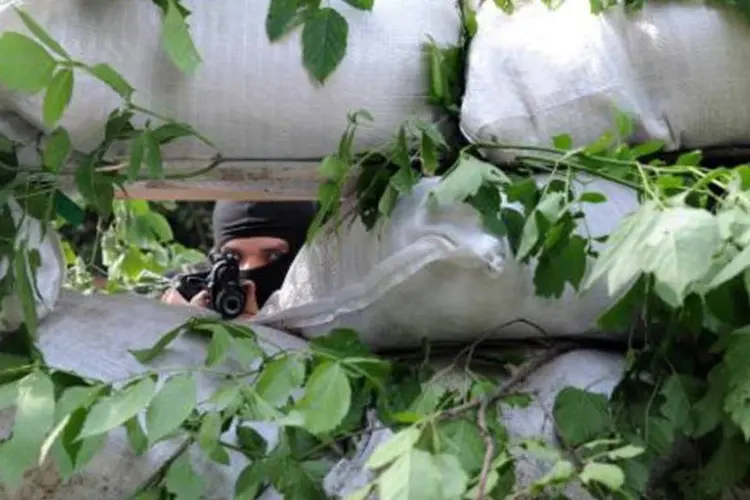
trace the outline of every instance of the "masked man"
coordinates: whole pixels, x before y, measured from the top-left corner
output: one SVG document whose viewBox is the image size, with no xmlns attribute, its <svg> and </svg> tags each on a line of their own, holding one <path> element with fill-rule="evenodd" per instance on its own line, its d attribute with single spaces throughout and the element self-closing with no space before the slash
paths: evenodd
<svg viewBox="0 0 750 500">
<path fill-rule="evenodd" d="M 252 269 L 252 280 L 246 279 L 243 284 L 248 296 L 243 315 L 254 316 L 272 294 L 281 287 L 290 266 L 304 243 L 308 228 L 312 221 L 316 211 L 315 204 L 311 202 L 284 202 L 262 203 L 240 202 L 217 202 L 214 208 L 213 221 L 214 251 L 232 253 L 238 257 L 241 273 L 245 279 Z M 188 304 L 201 307 L 208 307 L 208 293 L 203 291 L 194 296 L 189 302 L 173 287 L 163 295 L 162 301 L 172 304 Z"/>
</svg>

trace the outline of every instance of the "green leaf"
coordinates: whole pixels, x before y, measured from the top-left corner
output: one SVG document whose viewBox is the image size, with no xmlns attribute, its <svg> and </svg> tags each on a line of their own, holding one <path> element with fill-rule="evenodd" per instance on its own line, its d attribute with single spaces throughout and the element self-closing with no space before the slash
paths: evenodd
<svg viewBox="0 0 750 500">
<path fill-rule="evenodd" d="M 718 223 L 709 211 L 687 207 L 676 207 L 659 210 L 655 202 L 647 202 L 634 214 L 625 218 L 618 228 L 609 237 L 606 248 L 602 252 L 584 286 L 588 287 L 606 274 L 609 294 L 613 295 L 641 273 L 652 273 L 656 279 L 656 289 L 660 296 L 672 305 L 680 305 L 690 286 L 705 277 L 711 266 L 713 257 L 721 243 Z"/>
<path fill-rule="evenodd" d="M 191 463 L 190 455 L 184 451 L 172 464 L 166 473 L 165 482 L 166 489 L 171 493 L 175 495 L 178 500 L 200 500 L 203 496 L 204 486 L 200 476 L 195 472 Z"/>
<path fill-rule="evenodd" d="M 693 407 L 696 419 L 695 427 L 690 435 L 693 437 L 701 437 L 714 430 L 720 423 L 724 416 L 724 402 L 726 395 L 728 383 L 728 379 L 725 365 L 721 364 L 712 369 L 708 374 L 708 387 L 704 396 Z"/>
<path fill-rule="evenodd" d="M 534 486 L 539 487 L 544 487 L 552 485 L 564 484 L 576 473 L 576 469 L 570 461 L 566 460 L 558 460 L 546 474 L 534 483 Z"/>
<path fill-rule="evenodd" d="M 515 9 L 514 5 L 513 0 L 494 0 L 495 5 L 500 9 L 506 14 L 509 15 L 513 13 Z"/>
<path fill-rule="evenodd" d="M 72 414 L 68 414 L 59 422 L 55 425 L 46 437 L 40 448 L 39 457 L 37 461 L 38 466 L 42 466 L 46 461 L 52 448 L 61 436 L 72 417 Z"/>
<path fill-rule="evenodd" d="M 88 386 L 73 386 L 66 389 L 62 394 L 57 403 L 56 414 L 55 420 L 59 421 L 66 415 L 72 413 L 80 408 L 89 406 L 101 393 L 103 389 L 103 385 Z"/>
<path fill-rule="evenodd" d="M 604 194 L 596 192 L 584 192 L 578 198 L 580 202 L 591 203 L 603 203 L 607 201 L 607 197 Z"/>
<path fill-rule="evenodd" d="M 660 410 L 662 415 L 676 428 L 682 430 L 687 430 L 692 428 L 691 416 L 692 398 L 691 391 L 688 390 L 690 386 L 696 384 L 689 377 L 674 373 L 666 381 L 662 386 L 661 393 L 665 400 Z"/>
<path fill-rule="evenodd" d="M 645 449 L 641 447 L 632 445 L 627 445 L 607 452 L 606 453 L 607 458 L 611 460 L 628 460 L 636 457 L 642 455 L 645 451 Z"/>
<path fill-rule="evenodd" d="M 374 485 L 371 483 L 369 483 L 354 492 L 346 496 L 343 500 L 367 500 L 371 495 Z"/>
<path fill-rule="evenodd" d="M 374 0 L 343 0 L 348 4 L 358 9 L 362 10 L 371 11 L 374 5 Z"/>
<path fill-rule="evenodd" d="M 88 72 L 97 78 L 102 82 L 107 85 L 127 101 L 131 99 L 135 90 L 129 82 L 116 70 L 108 64 L 104 63 L 100 63 L 87 68 Z"/>
<path fill-rule="evenodd" d="M 234 381 L 229 381 L 222 384 L 217 390 L 209 399 L 208 402 L 218 411 L 220 411 L 235 404 L 240 398 L 240 385 Z"/>
<path fill-rule="evenodd" d="M 635 159 L 656 153 L 662 150 L 665 146 L 664 142 L 656 140 L 652 140 L 632 147 L 630 151 L 633 158 Z"/>
<path fill-rule="evenodd" d="M 544 252 L 540 257 L 534 273 L 534 281 L 536 292 L 540 297 L 560 297 L 564 291 L 567 282 L 577 291 L 586 271 L 587 259 L 586 249 L 587 241 L 579 235 L 573 235 L 561 249 L 551 252 Z"/>
<path fill-rule="evenodd" d="M 152 347 L 145 349 L 129 350 L 128 352 L 134 356 L 140 363 L 145 364 L 152 360 L 162 353 L 165 348 L 181 334 L 183 330 L 182 327 L 178 327 L 163 335 Z"/>
<path fill-rule="evenodd" d="M 65 194 L 58 190 L 54 195 L 54 205 L 56 213 L 65 220 L 73 227 L 80 227 L 84 219 L 84 214 L 82 209 Z"/>
<path fill-rule="evenodd" d="M 144 432 L 138 419 L 137 416 L 129 419 L 125 424 L 128 440 L 136 456 L 141 456 L 148 448 L 149 443 L 148 438 Z"/>
<path fill-rule="evenodd" d="M 127 173 L 128 180 L 132 182 L 136 180 L 140 171 L 143 162 L 145 147 L 144 133 L 136 137 L 132 142 L 130 152 L 129 165 Z"/>
<path fill-rule="evenodd" d="M 571 136 L 568 134 L 561 134 L 553 137 L 553 146 L 557 149 L 568 150 L 572 149 L 573 143 Z"/>
<path fill-rule="evenodd" d="M 702 279 L 710 269 L 713 257 L 721 243 L 720 235 L 716 218 L 708 211 L 686 207 L 676 207 L 663 212 L 655 224 L 651 232 L 642 243 L 639 257 L 643 271 L 653 273 L 656 280 L 656 286 L 663 285 L 673 293 L 676 300 L 669 303 L 681 305 L 690 285 Z"/>
<path fill-rule="evenodd" d="M 151 401 L 146 414 L 146 425 L 150 443 L 155 443 L 179 428 L 182 423 L 188 418 L 197 404 L 197 386 L 193 374 L 179 374 L 168 379 L 162 388 Z"/>
<path fill-rule="evenodd" d="M 633 135 L 635 126 L 634 120 L 629 114 L 619 110 L 615 110 L 615 119 L 617 130 L 621 140 L 625 141 L 629 139 Z"/>
<path fill-rule="evenodd" d="M 256 391 L 261 398 L 274 406 L 284 404 L 288 399 L 293 391 L 299 388 L 304 381 L 305 375 L 305 366 L 303 361 L 293 354 L 287 354 L 277 358 L 264 366 L 255 386 Z"/>
<path fill-rule="evenodd" d="M 747 363 L 747 357 L 750 352 L 750 328 L 745 327 L 732 333 L 729 337 L 722 365 L 726 375 L 728 392 L 724 401 L 724 409 L 735 424 L 739 427 L 746 439 L 750 440 L 750 367 Z"/>
<path fill-rule="evenodd" d="M 159 179 L 164 178 L 164 172 L 160 146 L 151 133 L 147 131 L 142 136 L 145 162 L 149 171 L 149 177 L 153 179 Z"/>
<path fill-rule="evenodd" d="M 0 83 L 10 90 L 35 94 L 49 85 L 52 79 L 57 63 L 42 46 L 27 36 L 15 32 L 5 31 L 0 38 Z"/>
<path fill-rule="evenodd" d="M 585 465 L 579 476 L 580 480 L 587 485 L 593 482 L 601 483 L 612 490 L 617 490 L 621 489 L 625 481 L 625 475 L 620 467 L 612 464 L 592 462 Z"/>
<path fill-rule="evenodd" d="M 336 155 L 329 155 L 323 159 L 319 171 L 321 176 L 332 181 L 340 181 L 345 177 L 349 169 L 349 165 L 343 161 Z"/>
<path fill-rule="evenodd" d="M 206 413 L 201 423 L 196 439 L 199 446 L 206 454 L 210 454 L 213 450 L 219 446 L 219 439 L 222 432 L 221 428 L 223 421 L 221 414 L 217 411 L 212 411 L 207 413 Z"/>
<path fill-rule="evenodd" d="M 298 14 L 301 4 L 301 0 L 271 0 L 267 13 L 265 23 L 266 34 L 271 42 L 275 42 L 291 31 L 297 24 Z"/>
<path fill-rule="evenodd" d="M 235 360 L 243 366 L 248 368 L 255 362 L 260 359 L 262 359 L 265 353 L 259 345 L 256 340 L 248 338 L 233 338 L 232 342 L 231 355 Z"/>
<path fill-rule="evenodd" d="M 409 194 L 418 181 L 418 174 L 408 164 L 407 166 L 401 167 L 390 179 L 389 184 L 401 195 L 405 195 Z"/>
<path fill-rule="evenodd" d="M 237 439 L 245 454 L 253 460 L 259 460 L 267 454 L 267 443 L 264 437 L 251 427 L 248 426 L 238 425 L 236 429 Z"/>
<path fill-rule="evenodd" d="M 675 164 L 682 166 L 695 166 L 699 165 L 702 159 L 702 152 L 698 150 L 694 151 L 688 152 L 679 156 Z"/>
<path fill-rule="evenodd" d="M 412 426 L 404 429 L 393 435 L 385 442 L 378 446 L 367 461 L 365 466 L 370 469 L 379 469 L 389 464 L 398 458 L 410 452 L 421 436 L 422 432 L 419 428 Z"/>
<path fill-rule="evenodd" d="M 161 243 L 168 243 L 175 239 L 169 222 L 165 216 L 157 212 L 149 211 L 138 216 L 138 217 L 149 229 L 157 241 Z"/>
<path fill-rule="evenodd" d="M 611 429 L 612 424 L 608 408 L 608 402 L 605 396 L 572 387 L 566 387 L 556 396 L 553 412 L 559 435 L 566 445 L 575 447 L 597 438 L 606 433 Z"/>
<path fill-rule="evenodd" d="M 150 134 L 159 145 L 167 144 L 179 138 L 195 136 L 198 135 L 194 129 L 188 125 L 175 122 L 170 122 L 165 124 L 164 124 L 157 128 L 152 130 Z"/>
<path fill-rule="evenodd" d="M 338 66 L 346 53 L 349 27 L 347 21 L 335 10 L 329 7 L 325 7 L 318 10 L 307 19 L 303 27 L 302 36 L 303 64 L 316 81 L 323 83 Z"/>
<path fill-rule="evenodd" d="M 463 25 L 466 31 L 467 36 L 470 40 L 475 36 L 478 29 L 478 23 L 476 17 L 476 11 L 468 4 L 462 4 L 462 9 Z"/>
<path fill-rule="evenodd" d="M 437 408 L 441 398 L 444 396 L 447 391 L 445 387 L 436 383 L 428 383 L 424 388 L 420 395 L 413 401 L 407 412 L 416 415 L 424 417 L 434 413 Z"/>
<path fill-rule="evenodd" d="M 29 336 L 35 337 L 37 331 L 38 321 L 34 289 L 35 276 L 30 273 L 30 267 L 28 261 L 28 253 L 19 251 L 13 255 L 14 273 L 18 295 L 21 301 L 24 323 Z"/>
<path fill-rule="evenodd" d="M 436 454 L 432 458 L 440 474 L 441 480 L 441 496 L 447 500 L 459 499 L 466 489 L 469 482 L 469 478 L 465 470 L 461 468 L 461 464 L 455 455 L 449 454 Z"/>
<path fill-rule="evenodd" d="M 520 245 L 516 255 L 517 260 L 523 260 L 530 256 L 543 236 L 544 232 L 543 227 L 555 224 L 565 212 L 566 200 L 565 194 L 560 192 L 551 192 L 542 198 L 526 220 L 523 227 Z"/>
<path fill-rule="evenodd" d="M 703 498 L 712 498 L 726 492 L 730 487 L 738 485 L 750 470 L 750 454 L 746 453 L 747 445 L 738 435 L 730 436 L 725 434 L 718 448 L 703 467 L 699 479 L 699 486 L 704 494 Z"/>
<path fill-rule="evenodd" d="M 379 498 L 386 500 L 406 499 L 411 500 L 449 500 L 457 497 L 446 497 L 442 488 L 443 470 L 439 467 L 431 454 L 418 449 L 411 449 L 400 457 L 379 476 L 378 483 Z"/>
<path fill-rule="evenodd" d="M 150 403 L 154 395 L 156 385 L 152 377 L 147 377 L 110 396 L 99 401 L 92 407 L 86 419 L 82 430 L 78 437 L 79 440 L 84 438 L 107 433 L 113 429 L 122 425 L 128 420 L 136 415 Z"/>
<path fill-rule="evenodd" d="M 493 165 L 463 153 L 454 169 L 443 177 L 440 183 L 430 192 L 430 198 L 439 205 L 452 205 L 458 202 L 462 202 L 471 196 L 476 195 L 483 183 L 505 184 L 510 182 L 509 178 Z"/>
<path fill-rule="evenodd" d="M 165 51 L 174 64 L 182 71 L 191 75 L 202 61 L 201 57 L 196 48 L 190 35 L 188 27 L 182 13 L 178 7 L 178 3 L 173 0 L 166 0 L 167 7 L 162 26 L 162 41 Z"/>
<path fill-rule="evenodd" d="M 475 474 L 479 472 L 483 462 L 485 451 L 485 445 L 479 429 L 476 424 L 465 420 L 455 420 L 440 424 L 437 430 L 438 441 L 441 448 L 437 451 L 448 453 L 456 456 L 463 470 L 470 474 Z"/>
<path fill-rule="evenodd" d="M 493 184 L 483 183 L 475 195 L 469 197 L 465 202 L 473 207 L 480 215 L 482 220 L 482 225 L 485 230 L 498 237 L 503 237 L 507 235 L 507 229 L 499 209 L 502 205 L 502 198 L 499 187 Z"/>
<path fill-rule="evenodd" d="M 423 132 L 421 136 L 420 147 L 420 155 L 422 163 L 422 172 L 426 175 L 433 175 L 436 173 L 438 166 L 438 154 L 436 146 L 434 142 L 426 132 Z"/>
<path fill-rule="evenodd" d="M 95 170 L 95 157 L 89 156 L 76 170 L 75 175 L 76 185 L 81 195 L 87 204 L 91 205 L 100 215 L 107 216 L 111 213 L 112 205 L 112 201 L 114 197 L 114 188 L 111 180 L 103 174 Z"/>
<path fill-rule="evenodd" d="M 231 336 L 226 328 L 219 327 L 213 329 L 213 334 L 209 343 L 207 355 L 205 361 L 205 366 L 212 367 L 222 363 L 227 357 L 233 341 Z"/>
<path fill-rule="evenodd" d="M 147 490 L 140 493 L 134 496 L 132 500 L 160 500 L 164 497 L 162 496 L 167 494 L 163 487 L 152 487 Z"/>
<path fill-rule="evenodd" d="M 46 139 L 44 144 L 43 159 L 44 166 L 55 173 L 59 172 L 61 168 L 67 160 L 70 154 L 72 146 L 70 137 L 66 129 L 60 127 L 54 130 Z"/>
<path fill-rule="evenodd" d="M 54 424 L 55 405 L 54 386 L 49 377 L 42 372 L 34 372 L 19 381 L 18 386 L 16 405 L 16 413 L 11 437 L 0 445 L 0 478 L 4 484 L 12 490 L 20 486 L 25 470 L 36 463 L 47 433 Z"/>
<path fill-rule="evenodd" d="M 312 240 L 328 217 L 336 214 L 340 206 L 340 202 L 341 190 L 337 183 L 331 182 L 324 182 L 319 185 L 318 192 L 318 210 L 313 221 L 308 229 L 307 239 Z"/>
<path fill-rule="evenodd" d="M 378 212 L 384 216 L 390 216 L 397 202 L 398 198 L 398 191 L 392 184 L 388 184 L 386 189 L 383 194 L 378 203 Z"/>
<path fill-rule="evenodd" d="M 66 59 L 70 59 L 69 55 L 58 42 L 54 40 L 42 26 L 41 26 L 24 10 L 14 5 L 14 10 L 19 17 L 30 32 L 49 49 Z"/>
<path fill-rule="evenodd" d="M 53 77 L 47 88 L 43 104 L 43 117 L 45 124 L 49 127 L 53 127 L 61 118 L 68 106 L 71 100 L 74 82 L 74 75 L 72 70 L 68 68 L 63 68 L 56 72 Z"/>
<path fill-rule="evenodd" d="M 266 463 L 259 461 L 254 461 L 243 469 L 236 481 L 234 491 L 234 500 L 255 500 L 260 492 L 263 485 L 267 481 L 266 467 Z"/>
<path fill-rule="evenodd" d="M 716 274 L 711 281 L 708 286 L 711 290 L 719 287 L 742 273 L 750 267 L 750 246 L 746 246 L 737 254 L 733 257 L 731 261 Z"/>
<path fill-rule="evenodd" d="M 14 381 L 0 386 L 0 411 L 11 407 L 15 406 L 18 395 L 18 382 Z"/>
<path fill-rule="evenodd" d="M 305 387 L 304 394 L 296 405 L 296 409 L 303 415 L 305 428 L 313 434 L 322 434 L 335 429 L 348 413 L 351 402 L 351 388 L 345 372 L 339 363 L 333 362 L 326 362 L 319 365 L 312 373 Z"/>
</svg>

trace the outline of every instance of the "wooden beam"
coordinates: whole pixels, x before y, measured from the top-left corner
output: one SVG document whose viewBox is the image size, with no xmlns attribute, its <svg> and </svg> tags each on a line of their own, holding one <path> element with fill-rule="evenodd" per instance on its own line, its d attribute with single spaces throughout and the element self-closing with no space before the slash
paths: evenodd
<svg viewBox="0 0 750 500">
<path fill-rule="evenodd" d="M 318 173 L 319 161 L 271 161 L 267 160 L 227 161 L 218 165 L 209 171 L 196 176 L 186 177 L 190 173 L 198 171 L 210 164 L 210 160 L 177 160 L 165 162 L 165 179 L 139 181 L 126 185 L 126 192 L 118 191 L 116 196 L 121 199 L 126 198 L 156 201 L 213 201 L 217 200 L 240 201 L 293 201 L 316 200 L 321 179 Z"/>
<path fill-rule="evenodd" d="M 187 176 L 192 173 L 197 172 L 211 164 L 211 160 L 188 160 L 165 160 L 165 179 L 139 181 L 126 186 L 126 193 L 118 191 L 118 198 L 142 199 L 156 201 L 212 201 L 217 200 L 240 201 L 273 201 L 316 200 L 320 179 L 318 172 L 319 163 L 314 161 L 276 161 L 262 160 L 224 161 L 208 171 L 195 176 Z"/>
</svg>

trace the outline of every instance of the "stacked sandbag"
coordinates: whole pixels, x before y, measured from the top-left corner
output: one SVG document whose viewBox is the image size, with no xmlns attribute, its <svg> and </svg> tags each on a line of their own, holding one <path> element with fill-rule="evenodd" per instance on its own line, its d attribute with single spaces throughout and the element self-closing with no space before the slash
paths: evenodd
<svg viewBox="0 0 750 500">
<path fill-rule="evenodd" d="M 603 282 L 580 294 L 568 285 L 561 298 L 543 298 L 537 295 L 533 282 L 534 266 L 522 264 L 514 259 L 508 239 L 497 237 L 483 228 L 476 211 L 464 202 L 435 208 L 429 201 L 429 193 L 440 181 L 435 178 L 421 180 L 410 194 L 399 199 L 391 216 L 370 232 L 358 220 L 343 224 L 336 233 L 317 238 L 300 252 L 291 267 L 282 288 L 268 300 L 256 322 L 314 337 L 341 326 L 359 331 L 362 341 L 376 349 L 419 345 L 422 338 L 437 342 L 470 342 L 484 336 L 491 338 L 541 337 L 548 335 L 597 335 L 596 319 L 619 298 L 610 297 Z M 581 183 L 574 183 L 574 190 L 583 191 L 582 182 L 587 182 L 586 190 L 601 191 L 608 199 L 606 203 L 584 206 L 585 222 L 579 229 L 580 234 L 594 238 L 609 234 L 623 218 L 638 208 L 636 193 L 617 184 L 600 180 L 580 179 Z M 537 326 L 532 327 L 517 320 L 525 320 Z M 541 176 L 537 180 L 542 184 L 547 177 Z"/>
<path fill-rule="evenodd" d="M 629 15 L 621 3 L 600 15 L 592 15 L 589 0 L 566 0 L 558 9 L 550 10 L 537 0 L 523 0 L 512 15 L 505 14 L 492 2 L 484 2 L 478 13 L 478 31 L 470 46 L 466 90 L 462 108 L 461 127 L 468 139 L 475 142 L 496 141 L 509 144 L 550 145 L 555 134 L 571 134 L 576 146 L 594 142 L 608 129 L 615 129 L 613 107 L 632 114 L 636 120 L 636 132 L 631 139 L 639 141 L 654 139 L 664 141 L 668 150 L 750 142 L 750 113 L 746 105 L 750 97 L 750 23 L 736 10 L 706 5 L 702 2 L 646 2 L 642 10 Z M 489 157 L 499 162 L 509 160 L 510 156 L 497 151 L 488 151 Z"/>
<path fill-rule="evenodd" d="M 291 160 L 319 159 L 334 151 L 346 126 L 348 112 L 366 108 L 376 120 L 358 135 L 358 147 L 377 146 L 391 138 L 397 126 L 412 114 L 429 120 L 433 113 L 424 100 L 426 76 L 422 45 L 431 37 L 439 44 L 455 44 L 460 34 L 460 19 L 453 0 L 377 0 L 371 12 L 356 10 L 341 0 L 329 3 L 349 21 L 348 48 L 341 64 L 322 86 L 313 82 L 303 66 L 300 29 L 276 43 L 269 43 L 264 26 L 270 0 L 229 0 L 218 2 L 188 2 L 190 31 L 203 61 L 193 75 L 184 74 L 165 57 L 161 40 L 161 13 L 151 0 L 124 0 L 96 2 L 85 0 L 22 0 L 14 3 L 23 8 L 51 34 L 73 57 L 90 64 L 106 62 L 121 72 L 137 91 L 134 101 L 150 110 L 188 123 L 215 143 L 219 151 L 226 157 Z M 109 113 L 122 102 L 119 97 L 105 85 L 82 72 L 77 72 L 73 100 L 61 124 L 71 133 L 75 147 L 85 150 L 99 143 Z M 15 111 L 41 129 L 41 95 L 31 98 L 24 95 L 0 95 L 0 109 Z M 183 158 L 214 153 L 195 141 L 181 141 L 167 147 L 167 156 Z M 6 1 L 0 5 L 0 31 L 13 30 L 28 33 Z"/>
<path fill-rule="evenodd" d="M 543 460 L 531 453 L 521 451 L 516 444 L 525 439 L 538 439 L 564 453 L 552 415 L 556 397 L 565 387 L 573 387 L 609 397 L 620 380 L 625 364 L 624 355 L 584 349 L 580 349 L 563 355 L 542 366 L 518 386 L 518 393 L 529 394 L 532 398 L 530 405 L 524 409 L 502 405 L 501 419 L 508 431 L 508 436 L 515 462 L 516 492 L 537 481 L 552 469 L 555 461 Z M 364 466 L 377 448 L 393 436 L 394 432 L 375 421 L 371 427 L 377 430 L 364 438 L 351 458 L 342 459 L 327 475 L 324 483 L 327 493 L 334 498 L 346 498 L 373 480 L 376 475 Z M 473 381 L 471 374 L 453 365 L 445 376 L 448 380 L 439 378 L 432 383 L 455 390 L 460 390 Z M 575 481 L 565 488 L 565 497 L 578 500 L 589 500 L 594 498 Z M 483 373 L 500 385 L 505 377 L 495 373 Z"/>
<path fill-rule="evenodd" d="M 59 297 L 65 278 L 65 258 L 61 241 L 57 232 L 50 225 L 45 229 L 40 221 L 25 214 L 15 199 L 10 199 L 4 209 L 0 211 L 0 217 L 12 218 L 13 222 L 18 227 L 14 244 L 15 252 L 22 252 L 27 256 L 26 271 L 34 298 L 37 318 L 41 320 L 51 312 Z M 0 301 L 0 337 L 19 328 L 24 320 L 24 309 L 18 283 L 18 273 L 12 279 L 13 287 Z M 0 281 L 6 278 L 9 273 L 14 273 L 15 263 L 8 254 L 0 257 Z M 38 261 L 30 255 L 37 250 L 39 267 L 35 269 L 31 264 Z"/>
</svg>

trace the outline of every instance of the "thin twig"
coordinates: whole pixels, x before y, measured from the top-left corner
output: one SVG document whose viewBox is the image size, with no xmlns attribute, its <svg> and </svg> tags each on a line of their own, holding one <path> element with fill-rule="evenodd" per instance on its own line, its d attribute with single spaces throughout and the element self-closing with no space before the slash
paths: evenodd
<svg viewBox="0 0 750 500">
<path fill-rule="evenodd" d="M 476 500 L 483 500 L 485 496 L 485 492 L 490 471 L 495 451 L 494 440 L 487 426 L 486 415 L 488 404 L 488 400 L 483 400 L 479 407 L 477 422 L 483 436 L 486 448 L 481 471 Z"/>
<path fill-rule="evenodd" d="M 509 395 L 515 387 L 524 381 L 528 376 L 541 367 L 563 354 L 576 348 L 576 344 L 572 343 L 561 343 L 551 347 L 521 366 L 511 377 L 488 396 L 477 398 L 466 403 L 445 411 L 440 416 L 441 419 L 449 419 L 456 418 L 464 413 L 480 406 L 485 402 L 489 405 L 494 403 L 498 400 Z"/>
<path fill-rule="evenodd" d="M 134 493 L 132 498 L 134 498 L 148 490 L 159 482 L 171 466 L 182 454 L 186 452 L 193 442 L 193 438 L 191 437 L 183 441 L 174 454 L 170 456 L 167 460 L 150 475 L 147 478 Z"/>
</svg>

